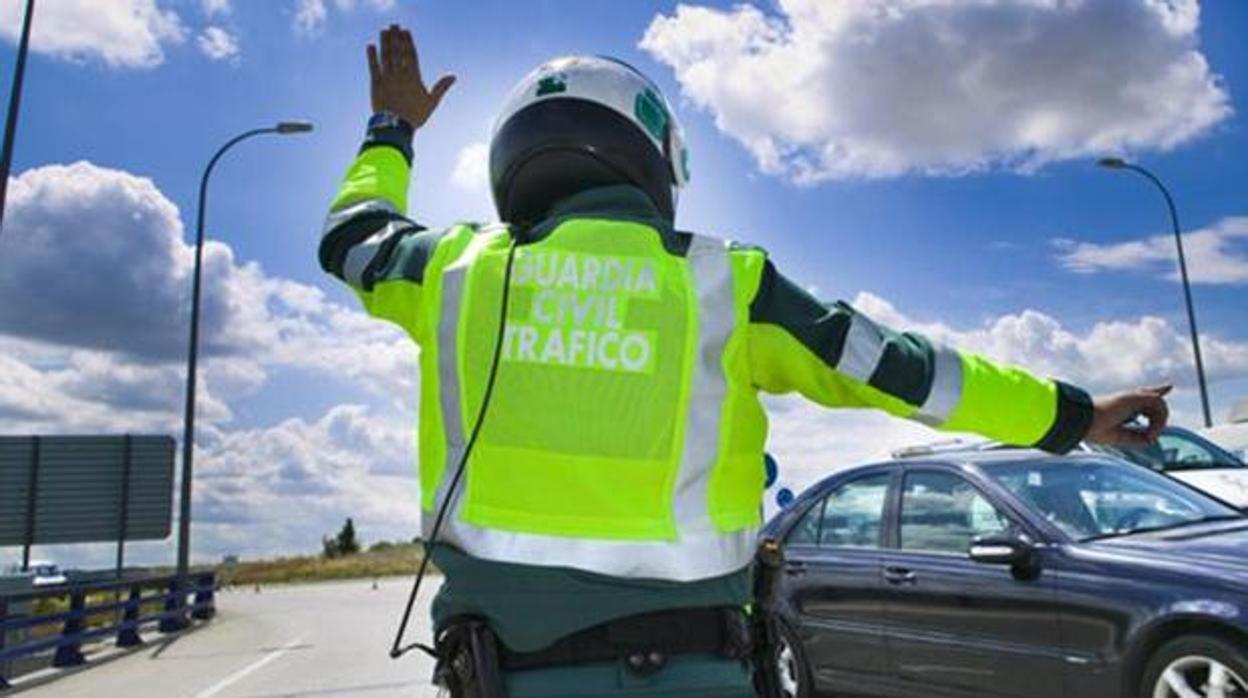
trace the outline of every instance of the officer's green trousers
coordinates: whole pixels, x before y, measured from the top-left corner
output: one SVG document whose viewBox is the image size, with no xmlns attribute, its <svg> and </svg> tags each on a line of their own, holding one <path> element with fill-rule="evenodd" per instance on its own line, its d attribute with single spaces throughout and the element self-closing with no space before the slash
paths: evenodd
<svg viewBox="0 0 1248 698">
<path fill-rule="evenodd" d="M 628 671 L 621 662 L 594 663 L 576 666 L 509 672 L 506 677 L 507 695 L 511 698 L 577 698 L 662 696 L 689 698 L 754 698 L 749 669 L 744 664 L 709 655 L 686 655 L 670 658 L 662 669 L 648 676 L 639 676 Z"/>
</svg>

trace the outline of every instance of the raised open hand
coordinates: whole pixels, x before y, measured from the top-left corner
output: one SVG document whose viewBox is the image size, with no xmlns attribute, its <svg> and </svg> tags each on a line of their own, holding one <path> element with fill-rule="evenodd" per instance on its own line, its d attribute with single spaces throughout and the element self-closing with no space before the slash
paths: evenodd
<svg viewBox="0 0 1248 698">
<path fill-rule="evenodd" d="M 421 75 L 418 55 L 410 32 L 395 23 L 380 33 L 379 45 L 368 44 L 367 51 L 371 88 L 371 103 L 374 112 L 388 111 L 402 118 L 414 128 L 419 128 L 427 121 L 455 80 L 453 75 L 445 75 L 439 78 L 431 90 L 427 89 Z"/>
</svg>

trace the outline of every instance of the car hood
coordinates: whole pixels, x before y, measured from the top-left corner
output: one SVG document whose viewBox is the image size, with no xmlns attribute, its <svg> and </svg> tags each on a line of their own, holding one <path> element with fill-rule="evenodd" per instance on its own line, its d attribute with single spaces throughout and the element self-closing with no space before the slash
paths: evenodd
<svg viewBox="0 0 1248 698">
<path fill-rule="evenodd" d="M 1209 469 L 1181 470 L 1167 471 L 1167 475 L 1171 476 L 1240 508 L 1248 508 L 1248 468 L 1213 468 Z"/>
<path fill-rule="evenodd" d="M 1233 576 L 1242 580 L 1248 580 L 1248 519 L 1238 521 L 1214 523 L 1098 540 L 1087 544 L 1091 549 L 1120 558 L 1129 558 L 1136 562 L 1159 568 L 1164 567 L 1180 569 L 1188 573 L 1205 571 L 1219 577 Z"/>
</svg>

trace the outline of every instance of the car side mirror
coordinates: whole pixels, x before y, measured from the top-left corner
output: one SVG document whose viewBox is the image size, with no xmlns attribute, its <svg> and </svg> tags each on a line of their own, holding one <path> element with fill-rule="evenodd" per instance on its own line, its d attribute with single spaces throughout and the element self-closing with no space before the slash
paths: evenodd
<svg viewBox="0 0 1248 698">
<path fill-rule="evenodd" d="M 1028 567 L 1032 561 L 1033 555 L 1033 548 L 1029 542 L 1018 537 L 1002 535 L 994 535 L 975 539 L 970 545 L 968 554 L 971 560 L 983 564 L 1006 565 L 1017 567 Z"/>
<path fill-rule="evenodd" d="M 763 539 L 758 547 L 757 558 L 763 565 L 771 567 L 780 567 L 784 561 L 783 547 L 777 539 L 768 537 Z"/>
</svg>

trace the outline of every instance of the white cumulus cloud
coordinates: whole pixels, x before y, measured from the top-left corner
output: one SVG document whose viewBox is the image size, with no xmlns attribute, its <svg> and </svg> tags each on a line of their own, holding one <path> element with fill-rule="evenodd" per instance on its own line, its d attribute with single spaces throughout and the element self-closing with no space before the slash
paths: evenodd
<svg viewBox="0 0 1248 698">
<path fill-rule="evenodd" d="M 151 363 L 109 351 L 73 348 L 0 336 L 0 433 L 177 433 L 181 423 L 180 411 L 185 377 L 181 364 L 173 362 Z M 197 404 L 202 433 L 214 433 L 233 421 L 232 401 L 257 390 L 267 379 L 267 373 L 255 363 L 233 359 L 212 358 L 200 365 Z"/>
<path fill-rule="evenodd" d="M 1177 252 L 1173 235 L 1168 233 L 1116 243 L 1098 243 L 1061 238 L 1054 241 L 1060 263 L 1069 270 L 1080 273 L 1092 273 L 1104 271 L 1134 271 L 1150 273 L 1178 281 Z M 1183 245 L 1190 280 L 1194 283 L 1223 284 L 1248 284 L 1248 216 L 1235 216 L 1222 219 L 1210 226 L 1183 234 Z"/>
<path fill-rule="evenodd" d="M 484 142 L 474 142 L 462 148 L 458 153 L 454 167 L 451 174 L 451 182 L 458 187 L 470 191 L 484 191 L 488 189 L 489 181 L 488 163 L 489 159 L 489 146 Z"/>
<path fill-rule="evenodd" d="M 384 11 L 392 9 L 395 4 L 394 0 L 328 0 L 295 0 L 293 20 L 295 30 L 301 34 L 310 35 L 320 34 L 324 30 L 329 18 L 329 6 L 332 5 L 340 12 L 346 13 L 355 10 L 357 6 L 366 6 L 376 11 Z"/>
<path fill-rule="evenodd" d="M 206 16 L 211 17 L 222 15 L 228 15 L 232 13 L 232 4 L 231 0 L 201 0 L 201 9 Z"/>
<path fill-rule="evenodd" d="M 419 506 L 411 425 L 391 415 L 359 405 L 339 405 L 315 420 L 291 419 L 269 427 L 230 431 L 205 444 L 197 481 L 196 524 L 205 537 L 204 545 L 215 553 L 270 554 L 287 551 L 315 552 L 322 535 L 336 530 L 346 516 L 353 517 L 364 540 L 409 538 L 419 532 Z M 240 535 L 248 531 L 264 531 L 264 536 Z"/>
<path fill-rule="evenodd" d="M 10 301 L 0 305 L 0 333 L 70 347 L 112 351 L 148 361 L 177 360 L 185 350 L 185 332 L 193 248 L 186 242 L 179 210 L 149 178 L 83 161 L 67 165 L 55 164 L 30 169 L 11 179 L 5 226 L 5 264 L 0 265 L 0 296 Z M 369 322 L 361 313 L 330 301 L 319 288 L 268 275 L 256 262 L 240 263 L 229 245 L 209 239 L 204 250 L 201 338 L 206 354 L 305 364 L 342 360 L 344 351 L 390 345 L 401 336 L 383 324 Z"/>
<path fill-rule="evenodd" d="M 197 44 L 202 53 L 212 60 L 225 60 L 236 59 L 239 53 L 239 44 L 236 36 L 224 28 L 217 26 L 207 26 L 197 38 Z"/>
<path fill-rule="evenodd" d="M 322 30 L 327 18 L 327 10 L 324 0 L 296 0 L 294 15 L 294 25 L 297 31 L 306 34 L 315 34 Z"/>
<path fill-rule="evenodd" d="M 185 38 L 185 30 L 176 12 L 160 8 L 155 0 L 48 0 L 37 3 L 36 15 L 32 23 L 31 49 L 37 52 L 73 60 L 97 59 L 112 67 L 139 68 L 153 67 L 164 61 L 164 45 L 181 43 Z M 0 38 L 16 43 L 21 29 L 25 0 L 1 0 L 0 5 Z"/>
<path fill-rule="evenodd" d="M 180 315 L 191 262 L 189 248 L 182 244 L 182 226 L 177 208 L 149 180 L 126 172 L 99 167 L 86 161 L 67 165 L 50 165 L 25 171 L 11 180 L 6 221 L 6 264 L 0 266 L 0 293 L 10 301 L 0 305 L 0 331 L 14 335 L 89 348 L 114 348 L 119 327 L 126 328 L 126 350 L 143 355 L 176 356 L 183 341 L 173 327 Z M 216 309 L 206 314 L 209 338 L 226 333 L 220 301 L 209 302 Z M 215 246 L 207 268 L 222 269 L 213 258 L 228 252 Z M 209 345 L 217 346 L 220 341 L 210 338 Z"/>
<path fill-rule="evenodd" d="M 179 212 L 150 179 L 83 161 L 69 165 L 49 165 L 25 171 L 12 179 L 5 228 L 5 264 L 0 265 L 0 306 L 0 335 L 72 349 L 105 352 L 128 361 L 150 364 L 181 362 L 185 349 L 193 249 L 185 240 Z M 384 394 L 414 385 L 415 375 L 397 368 L 413 354 L 410 343 L 398 329 L 368 319 L 363 313 L 331 301 L 321 289 L 268 274 L 255 262 L 241 263 L 228 245 L 209 239 L 204 252 L 201 343 L 206 358 L 237 361 L 258 367 L 276 366 L 325 371 Z M 315 255 L 315 243 L 309 240 L 308 256 Z"/>
<path fill-rule="evenodd" d="M 1229 96 L 1198 47 L 1199 8 L 1195 0 L 1097 2 L 1088 0 L 865 0 L 860 2 L 779 0 L 774 13 L 744 3 L 728 10 L 680 4 L 672 14 L 655 16 L 639 46 L 672 69 L 685 97 L 714 116 L 717 127 L 746 146 L 763 171 L 804 183 L 851 177 L 883 177 L 911 173 L 957 174 L 992 167 L 1031 168 L 1046 162 L 1123 150 L 1168 149 L 1198 136 L 1231 114 Z"/>
</svg>

